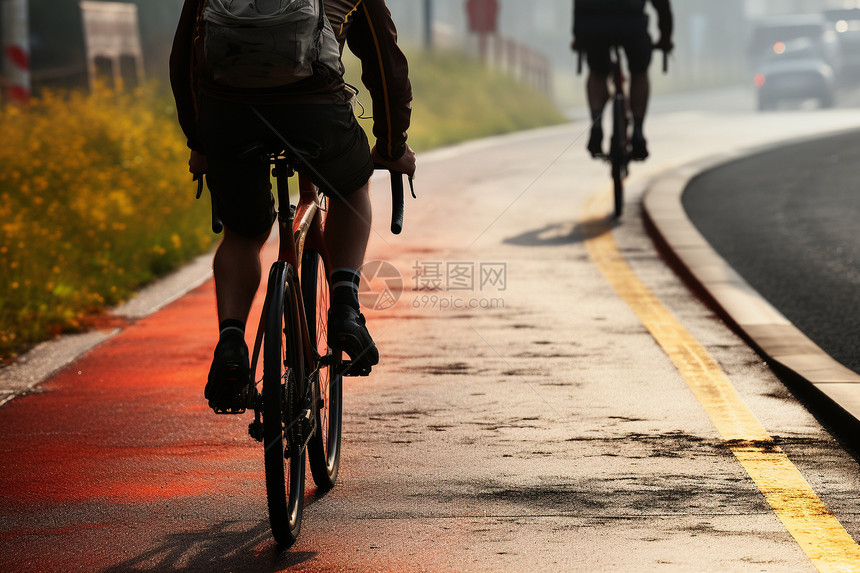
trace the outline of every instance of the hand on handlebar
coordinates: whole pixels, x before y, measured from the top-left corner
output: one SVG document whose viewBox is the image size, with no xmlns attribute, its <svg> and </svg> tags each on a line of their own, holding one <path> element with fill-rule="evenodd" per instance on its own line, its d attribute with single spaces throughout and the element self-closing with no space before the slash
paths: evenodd
<svg viewBox="0 0 860 573">
<path fill-rule="evenodd" d="M 192 149 L 188 164 L 189 166 L 189 172 L 195 175 L 199 175 L 206 172 L 208 168 L 208 161 L 205 155 Z"/>
<path fill-rule="evenodd" d="M 668 54 L 674 50 L 674 44 L 671 38 L 664 38 L 660 37 L 662 38 L 655 44 L 655 48 L 664 52 Z"/>
<path fill-rule="evenodd" d="M 391 171 L 406 174 L 410 179 L 414 177 L 416 169 L 416 160 L 415 153 L 407 144 L 405 153 L 398 159 L 394 161 L 385 160 L 374 145 L 371 151 L 371 155 L 374 163 L 383 166 Z"/>
<path fill-rule="evenodd" d="M 407 145 L 404 153 L 397 161 L 388 161 L 383 158 L 375 146 L 371 149 L 371 155 L 376 167 L 389 170 L 391 174 L 392 208 L 391 230 L 393 234 L 400 234 L 403 228 L 404 204 L 403 173 L 408 176 L 410 188 L 414 198 L 413 179 L 416 168 L 415 152 Z"/>
</svg>

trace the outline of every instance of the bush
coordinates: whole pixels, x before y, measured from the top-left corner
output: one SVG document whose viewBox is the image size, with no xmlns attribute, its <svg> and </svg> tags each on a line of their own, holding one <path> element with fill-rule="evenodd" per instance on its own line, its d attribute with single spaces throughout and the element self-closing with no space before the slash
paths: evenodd
<svg viewBox="0 0 860 573">
<path fill-rule="evenodd" d="M 0 143 L 0 273 L 5 278 L 0 284 L 0 359 L 7 359 L 26 346 L 60 332 L 79 330 L 88 316 L 128 298 L 136 288 L 209 248 L 213 239 L 206 226 L 207 210 L 194 205 L 194 190 L 187 172 L 187 150 L 176 122 L 173 102 L 147 89 L 119 94 L 100 87 L 90 95 L 45 93 L 24 109 L 10 105 L 0 110 L 3 137 Z"/>
</svg>

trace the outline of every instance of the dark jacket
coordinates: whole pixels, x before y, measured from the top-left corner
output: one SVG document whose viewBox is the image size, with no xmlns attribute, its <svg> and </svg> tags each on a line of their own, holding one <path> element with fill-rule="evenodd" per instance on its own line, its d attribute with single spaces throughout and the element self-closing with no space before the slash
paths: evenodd
<svg viewBox="0 0 860 573">
<path fill-rule="evenodd" d="M 324 0 L 326 14 L 342 50 L 345 42 L 362 63 L 362 80 L 372 96 L 374 121 L 373 132 L 377 140 L 377 149 L 386 159 L 395 160 L 404 154 L 411 115 L 412 93 L 406 57 L 398 46 L 396 28 L 384 0 Z M 191 149 L 201 150 L 197 127 L 197 99 L 199 95 L 241 103 L 278 104 L 345 104 L 351 96 L 346 90 L 342 77 L 324 70 L 311 77 L 291 85 L 268 89 L 240 89 L 221 86 L 213 82 L 202 63 L 201 15 L 204 0 L 185 0 L 176 33 L 170 58 L 170 79 L 181 125 Z"/>
<path fill-rule="evenodd" d="M 643 15 L 648 0 L 574 0 L 574 37 L 580 31 L 578 27 L 586 25 L 589 18 L 604 18 L 616 16 L 626 18 L 633 14 Z M 658 25 L 662 39 L 671 39 L 674 26 L 670 0 L 649 0 L 658 14 Z"/>
</svg>

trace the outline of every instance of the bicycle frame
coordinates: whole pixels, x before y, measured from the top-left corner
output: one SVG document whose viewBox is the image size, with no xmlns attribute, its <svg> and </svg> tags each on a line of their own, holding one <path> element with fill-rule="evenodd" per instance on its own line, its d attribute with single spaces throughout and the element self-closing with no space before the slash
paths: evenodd
<svg viewBox="0 0 860 573">
<path fill-rule="evenodd" d="M 322 216 L 322 209 L 319 192 L 316 187 L 309 183 L 303 188 L 300 177 L 300 186 L 299 200 L 294 212 L 290 201 L 288 181 L 293 169 L 284 158 L 277 158 L 275 162 L 275 166 L 278 200 L 279 251 L 277 263 L 287 262 L 300 273 L 300 263 L 306 244 L 322 255 L 326 271 L 330 271 L 330 263 L 323 235 Z M 297 294 L 299 298 L 300 320 L 302 327 L 303 346 L 305 350 L 305 364 L 313 364 L 312 348 L 311 344 L 301 289 L 299 287 Z"/>
<path fill-rule="evenodd" d="M 339 465 L 341 436 L 341 377 L 349 371 L 350 362 L 342 360 L 341 349 L 328 347 L 327 328 L 321 320 L 308 324 L 308 316 L 321 318 L 328 309 L 329 294 L 319 291 L 321 284 L 328 289 L 328 275 L 332 267 L 324 236 L 324 209 L 320 192 L 311 182 L 299 177 L 299 199 L 295 206 L 291 204 L 288 181 L 300 163 L 322 178 L 310 163 L 273 128 L 259 112 L 251 108 L 284 144 L 284 151 L 271 155 L 263 143 L 254 143 L 236 157 L 248 160 L 261 159 L 272 165 L 277 187 L 279 243 L 277 260 L 271 266 L 250 366 L 250 388 L 244 410 L 229 413 L 240 413 L 249 408 L 254 411 L 254 420 L 247 429 L 251 438 L 263 443 L 267 498 L 272 533 L 278 543 L 288 546 L 295 542 L 301 529 L 306 459 L 317 487 L 325 491 L 334 486 Z M 403 193 L 402 174 L 392 171 L 392 233 L 400 233 L 403 221 Z M 217 233 L 223 229 L 212 197 L 212 229 Z M 261 357 L 263 366 L 262 378 L 257 376 Z M 198 199 L 202 190 L 202 178 L 198 179 Z M 327 373 L 325 387 L 322 381 L 324 368 Z M 315 303 L 312 308 L 306 307 L 306 301 Z M 369 370 L 350 375 L 366 375 Z"/>
<path fill-rule="evenodd" d="M 296 270 L 295 281 L 300 275 L 300 262 L 306 246 L 312 248 L 322 256 L 326 272 L 331 268 L 323 234 L 322 216 L 323 210 L 318 189 L 311 184 L 300 185 L 299 201 L 294 208 L 290 200 L 288 180 L 295 172 L 288 159 L 282 156 L 272 157 L 268 158 L 274 166 L 278 199 L 278 213 L 277 218 L 279 234 L 278 259 L 273 263 L 268 280 L 284 282 L 287 264 Z M 313 350 L 316 346 L 316 341 L 311 344 L 302 291 L 298 283 L 295 291 L 298 301 L 304 363 L 309 370 L 297 377 L 300 396 L 306 396 L 309 377 L 318 365 Z M 252 355 L 251 372 L 255 377 L 265 329 L 264 325 L 268 311 L 268 297 L 262 311 Z M 260 411 L 259 404 L 259 393 L 256 389 L 256 379 L 252 395 L 255 413 L 255 425 L 259 422 Z M 314 416 L 314 425 L 306 440 L 318 430 Z"/>
<path fill-rule="evenodd" d="M 629 101 L 624 88 L 626 80 L 619 47 L 613 46 L 614 60 L 612 64 L 612 80 L 614 91 L 611 99 L 621 104 L 623 113 L 621 117 L 622 121 L 620 125 L 613 125 L 613 128 L 619 130 L 620 142 L 622 145 L 622 149 L 616 151 L 623 151 L 624 159 L 624 163 L 627 163 L 627 146 L 629 142 L 628 123 L 629 125 Z"/>
</svg>

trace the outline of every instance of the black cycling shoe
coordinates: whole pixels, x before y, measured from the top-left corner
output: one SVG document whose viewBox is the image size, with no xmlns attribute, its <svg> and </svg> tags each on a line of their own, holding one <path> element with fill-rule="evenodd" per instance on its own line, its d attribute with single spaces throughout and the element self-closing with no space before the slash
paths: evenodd
<svg viewBox="0 0 860 573">
<path fill-rule="evenodd" d="M 631 138 L 631 150 L 630 159 L 636 161 L 643 161 L 649 157 L 649 153 L 647 147 L 647 142 L 645 138 L 641 136 Z"/>
<path fill-rule="evenodd" d="M 593 157 L 600 157 L 604 156 L 602 147 L 603 141 L 603 130 L 601 125 L 594 124 L 591 129 L 591 133 L 587 148 Z"/>
<path fill-rule="evenodd" d="M 220 340 L 215 350 L 213 359 L 204 393 L 205 397 L 216 414 L 240 414 L 246 411 L 250 386 L 250 370 L 248 349 L 243 339 L 238 336 L 226 336 Z"/>
<path fill-rule="evenodd" d="M 375 344 L 366 327 L 364 316 L 356 309 L 346 304 L 336 304 L 330 308 L 328 316 L 328 345 L 343 350 L 350 358 L 350 362 L 344 362 L 343 376 L 365 376 L 369 374 L 373 365 L 377 364 L 379 360 L 379 354 Z"/>
</svg>

